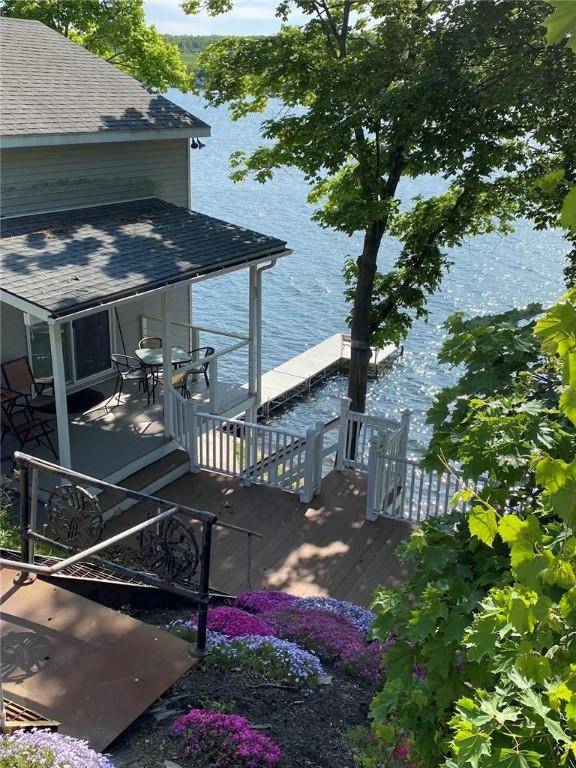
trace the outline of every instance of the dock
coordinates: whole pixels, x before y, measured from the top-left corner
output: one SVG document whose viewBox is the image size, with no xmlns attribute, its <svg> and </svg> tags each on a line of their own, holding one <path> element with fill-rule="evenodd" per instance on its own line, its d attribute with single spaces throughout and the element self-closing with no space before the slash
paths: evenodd
<svg viewBox="0 0 576 768">
<path fill-rule="evenodd" d="M 350 364 L 351 352 L 350 334 L 337 333 L 298 355 L 262 375 L 260 412 L 265 417 L 291 400 L 309 393 L 316 386 L 334 374 L 347 372 Z M 369 366 L 369 376 L 376 379 L 385 367 L 402 353 L 402 348 L 389 343 L 382 349 L 372 350 Z"/>
</svg>

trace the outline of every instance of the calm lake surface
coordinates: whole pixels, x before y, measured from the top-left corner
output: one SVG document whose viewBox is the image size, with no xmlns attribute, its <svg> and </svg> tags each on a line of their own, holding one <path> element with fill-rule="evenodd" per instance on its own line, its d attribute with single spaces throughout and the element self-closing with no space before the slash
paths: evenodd
<svg viewBox="0 0 576 768">
<path fill-rule="evenodd" d="M 280 170 L 272 181 L 263 186 L 251 180 L 236 185 L 229 180 L 229 156 L 235 149 L 251 150 L 261 143 L 259 134 L 260 116 L 252 116 L 233 124 L 224 108 L 207 108 L 201 98 L 171 90 L 169 97 L 211 125 L 213 137 L 204 140 L 206 148 L 192 152 L 193 209 L 286 240 L 293 253 L 263 275 L 263 368 L 264 372 L 337 332 L 345 332 L 347 308 L 343 298 L 342 263 L 347 256 L 357 256 L 361 249 L 362 239 L 324 230 L 309 219 L 314 208 L 306 203 L 307 186 L 301 175 L 293 170 Z M 438 363 L 436 357 L 445 334 L 441 324 L 456 310 L 472 315 L 503 311 L 535 300 L 548 304 L 563 293 L 562 271 L 567 247 L 559 232 L 534 232 L 529 222 L 519 221 L 515 233 L 506 237 L 494 235 L 475 237 L 450 253 L 454 265 L 444 280 L 441 291 L 429 300 L 430 316 L 428 322 L 416 322 L 404 345 L 405 354 L 389 374 L 370 384 L 368 410 L 393 417 L 406 407 L 412 410 L 411 451 L 417 454 L 425 447 L 429 434 L 424 417 L 436 392 L 453 381 L 456 374 Z M 247 326 L 247 270 L 200 284 L 194 291 L 194 322 L 243 333 Z M 307 398 L 275 417 L 274 421 L 302 430 L 337 413 L 346 388 L 345 377 L 335 377 Z M 403 191 L 426 196 L 442 190 L 442 180 L 430 176 L 406 182 Z M 222 378 L 246 381 L 246 358 L 239 353 L 218 371 Z M 379 264 L 383 272 L 390 268 L 399 249 L 391 238 L 382 244 Z"/>
</svg>

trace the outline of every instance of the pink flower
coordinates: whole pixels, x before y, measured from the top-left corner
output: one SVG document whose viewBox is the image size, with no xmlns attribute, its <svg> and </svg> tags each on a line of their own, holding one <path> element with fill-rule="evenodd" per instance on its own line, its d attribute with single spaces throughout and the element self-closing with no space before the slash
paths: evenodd
<svg viewBox="0 0 576 768">
<path fill-rule="evenodd" d="M 224 605 L 208 609 L 208 629 L 212 631 L 217 632 L 230 638 L 239 637 L 247 635 L 268 636 L 274 636 L 274 630 L 266 622 L 250 613 L 231 606 Z"/>
</svg>

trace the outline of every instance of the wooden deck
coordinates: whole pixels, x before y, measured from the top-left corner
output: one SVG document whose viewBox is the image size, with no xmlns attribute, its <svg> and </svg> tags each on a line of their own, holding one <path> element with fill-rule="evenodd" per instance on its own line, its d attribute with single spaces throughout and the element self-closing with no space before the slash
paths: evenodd
<svg viewBox="0 0 576 768">
<path fill-rule="evenodd" d="M 322 493 L 308 505 L 300 503 L 297 497 L 281 490 L 252 485 L 246 488 L 239 479 L 204 472 L 183 476 L 157 493 L 163 498 L 215 513 L 221 520 L 262 533 L 262 539 L 253 539 L 251 558 L 252 587 L 287 591 L 299 595 L 327 595 L 365 605 L 369 604 L 375 588 L 381 584 L 394 585 L 402 581 L 408 574 L 393 552 L 412 529 L 406 522 L 383 519 L 371 523 L 365 520 L 365 476 L 351 471 L 333 472 L 324 479 Z M 210 584 L 215 588 L 234 594 L 247 589 L 247 541 L 244 535 L 230 530 L 216 528 L 214 538 Z M 144 518 L 147 508 L 139 504 L 109 523 L 107 533 L 115 533 Z"/>
<path fill-rule="evenodd" d="M 313 387 L 334 373 L 347 371 L 351 357 L 350 338 L 347 334 L 338 333 L 262 375 L 260 411 L 265 415 L 289 401 L 309 392 Z M 373 350 L 369 366 L 369 374 L 376 377 L 384 365 L 400 353 L 400 349 L 391 343 L 381 350 Z"/>
</svg>

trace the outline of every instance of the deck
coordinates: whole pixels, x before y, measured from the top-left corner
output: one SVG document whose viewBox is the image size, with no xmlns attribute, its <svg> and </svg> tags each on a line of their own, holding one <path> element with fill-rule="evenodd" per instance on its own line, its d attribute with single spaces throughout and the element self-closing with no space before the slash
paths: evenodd
<svg viewBox="0 0 576 768">
<path fill-rule="evenodd" d="M 289 401 L 309 392 L 313 387 L 335 373 L 344 372 L 349 368 L 351 354 L 350 339 L 348 334 L 337 333 L 300 354 L 262 375 L 260 412 L 266 416 Z M 380 350 L 372 350 L 369 366 L 369 375 L 376 377 L 385 365 L 401 353 L 401 349 L 391 344 Z"/>
<path fill-rule="evenodd" d="M 322 492 L 308 505 L 301 503 L 296 496 L 276 489 L 253 485 L 246 488 L 239 479 L 204 472 L 186 475 L 162 489 L 158 494 L 163 498 L 215 513 L 223 521 L 262 533 L 262 539 L 253 539 L 251 555 L 251 587 L 288 591 L 301 596 L 328 595 L 367 606 L 377 585 L 386 584 L 392 586 L 401 582 L 407 575 L 406 569 L 394 554 L 396 547 L 413 529 L 408 523 L 383 518 L 375 522 L 365 521 L 365 475 L 350 471 L 332 472 L 323 481 Z M 247 543 L 245 535 L 226 529 L 214 529 L 211 584 L 215 588 L 235 595 L 248 588 L 247 569 Z M 107 532 L 111 535 L 143 519 L 150 509 L 138 504 L 109 523 Z"/>
</svg>

